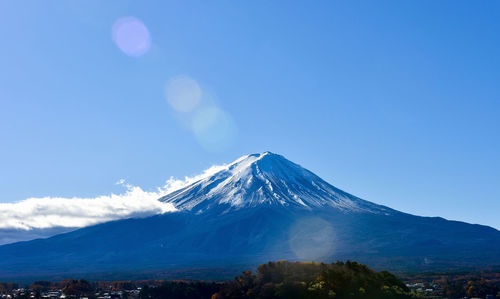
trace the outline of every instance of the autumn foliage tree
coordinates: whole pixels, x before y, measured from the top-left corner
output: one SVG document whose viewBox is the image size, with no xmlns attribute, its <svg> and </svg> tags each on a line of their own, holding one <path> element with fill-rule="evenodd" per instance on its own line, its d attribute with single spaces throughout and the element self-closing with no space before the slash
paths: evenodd
<svg viewBox="0 0 500 299">
<path fill-rule="evenodd" d="M 94 289 L 91 283 L 86 280 L 82 279 L 77 280 L 75 279 L 68 279 L 60 282 L 59 284 L 64 294 L 71 296 L 78 296 L 89 295 L 93 293 Z"/>
<path fill-rule="evenodd" d="M 340 262 L 329 264 L 279 261 L 260 265 L 255 276 L 249 270 L 234 281 L 223 286 L 219 292 L 212 297 L 217 299 L 230 298 L 331 298 L 341 299 L 346 298 L 368 298 L 372 299 L 383 298 L 394 299 L 413 298 L 417 296 L 410 293 L 408 288 L 395 276 L 387 272 L 376 272 L 364 265 L 348 261 L 346 263 Z"/>
</svg>

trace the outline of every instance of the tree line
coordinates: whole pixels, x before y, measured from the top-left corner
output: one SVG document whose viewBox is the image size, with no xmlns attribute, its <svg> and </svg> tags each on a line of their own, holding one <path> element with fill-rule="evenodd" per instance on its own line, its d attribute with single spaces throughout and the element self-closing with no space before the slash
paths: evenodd
<svg viewBox="0 0 500 299">
<path fill-rule="evenodd" d="M 348 298 L 393 299 L 424 298 L 411 292 L 402 281 L 392 274 L 386 271 L 378 272 L 372 270 L 365 265 L 350 261 L 327 264 L 323 263 L 278 261 L 260 265 L 254 275 L 251 270 L 244 272 L 233 281 L 218 284 L 214 283 L 202 283 L 192 284 L 169 282 L 154 288 L 143 288 L 139 297 L 143 299 L 176 298 L 192 298 L 233 299 L 245 298 L 249 299 L 282 298 L 304 298 L 317 299 L 330 298 L 341 299 Z"/>
</svg>

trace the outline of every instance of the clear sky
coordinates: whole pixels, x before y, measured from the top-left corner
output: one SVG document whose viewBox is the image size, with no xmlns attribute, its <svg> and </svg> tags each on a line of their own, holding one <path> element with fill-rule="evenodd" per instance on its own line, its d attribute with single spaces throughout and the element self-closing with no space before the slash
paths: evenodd
<svg viewBox="0 0 500 299">
<path fill-rule="evenodd" d="M 417 215 L 434 216 L 500 227 L 500 1 L 117 1 L 0 1 L 0 202 L 5 203 L 42 196 L 91 197 L 123 190 L 116 182 L 121 179 L 149 191 L 163 185 L 168 178 L 194 175 L 215 164 L 227 163 L 245 154 L 268 151 L 279 153 L 309 169 L 335 186 L 364 199 Z"/>
</svg>

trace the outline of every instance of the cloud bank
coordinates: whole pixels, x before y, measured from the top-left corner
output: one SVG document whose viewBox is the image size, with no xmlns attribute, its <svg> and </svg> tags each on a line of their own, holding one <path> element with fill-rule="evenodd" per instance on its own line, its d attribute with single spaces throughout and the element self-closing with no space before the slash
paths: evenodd
<svg viewBox="0 0 500 299">
<path fill-rule="evenodd" d="M 82 227 L 113 220 L 135 217 L 143 217 L 178 211 L 172 204 L 157 201 L 160 197 L 204 178 L 208 177 L 221 170 L 226 169 L 226 165 L 211 167 L 199 175 L 182 179 L 169 178 L 163 186 L 158 188 L 154 191 L 145 191 L 140 187 L 127 184 L 122 179 L 118 183 L 127 188 L 123 194 L 115 194 L 103 195 L 91 198 L 72 197 L 74 198 L 54 197 L 30 198 L 14 203 L 0 203 L 0 229 L 12 229 L 21 230 L 44 229 L 55 227 Z"/>
</svg>

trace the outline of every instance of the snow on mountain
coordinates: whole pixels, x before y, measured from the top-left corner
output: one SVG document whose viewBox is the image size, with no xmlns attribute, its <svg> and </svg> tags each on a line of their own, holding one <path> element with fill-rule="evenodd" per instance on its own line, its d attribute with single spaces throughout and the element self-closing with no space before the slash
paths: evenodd
<svg viewBox="0 0 500 299">
<path fill-rule="evenodd" d="M 371 203 L 356 197 L 332 186 L 308 170 L 288 160 L 280 155 L 269 152 L 254 154 L 244 156 L 229 164 L 223 169 L 192 184 L 171 193 L 161 198 L 160 201 L 173 204 L 178 209 L 194 212 L 199 214 L 212 209 L 225 213 L 231 210 L 265 205 L 269 206 L 311 209 L 331 207 L 347 212 L 392 213 L 391 209 Z"/>
<path fill-rule="evenodd" d="M 94 275 L 103 279 L 112 274 L 129 280 L 131 275 L 148 275 L 171 272 L 174 276 L 181 269 L 210 269 L 209 275 L 217 274 L 219 270 L 234 267 L 235 271 L 227 275 L 233 277 L 242 270 L 272 260 L 280 259 L 331 262 L 337 260 L 356 260 L 376 268 L 403 271 L 426 271 L 489 267 L 500 265 L 500 232 L 490 227 L 446 220 L 438 217 L 420 217 L 400 212 L 365 201 L 334 187 L 309 171 L 279 155 L 267 152 L 243 157 L 225 166 L 214 168 L 193 179 L 185 180 L 187 184 L 164 196 L 159 200 L 175 205 L 180 211 L 141 218 L 132 218 L 107 222 L 51 237 L 0 246 L 0 280 L 10 280 L 17 278 L 41 278 L 45 280 L 63 276 Z M 201 274 L 200 279 L 212 279 L 215 277 Z"/>
</svg>

